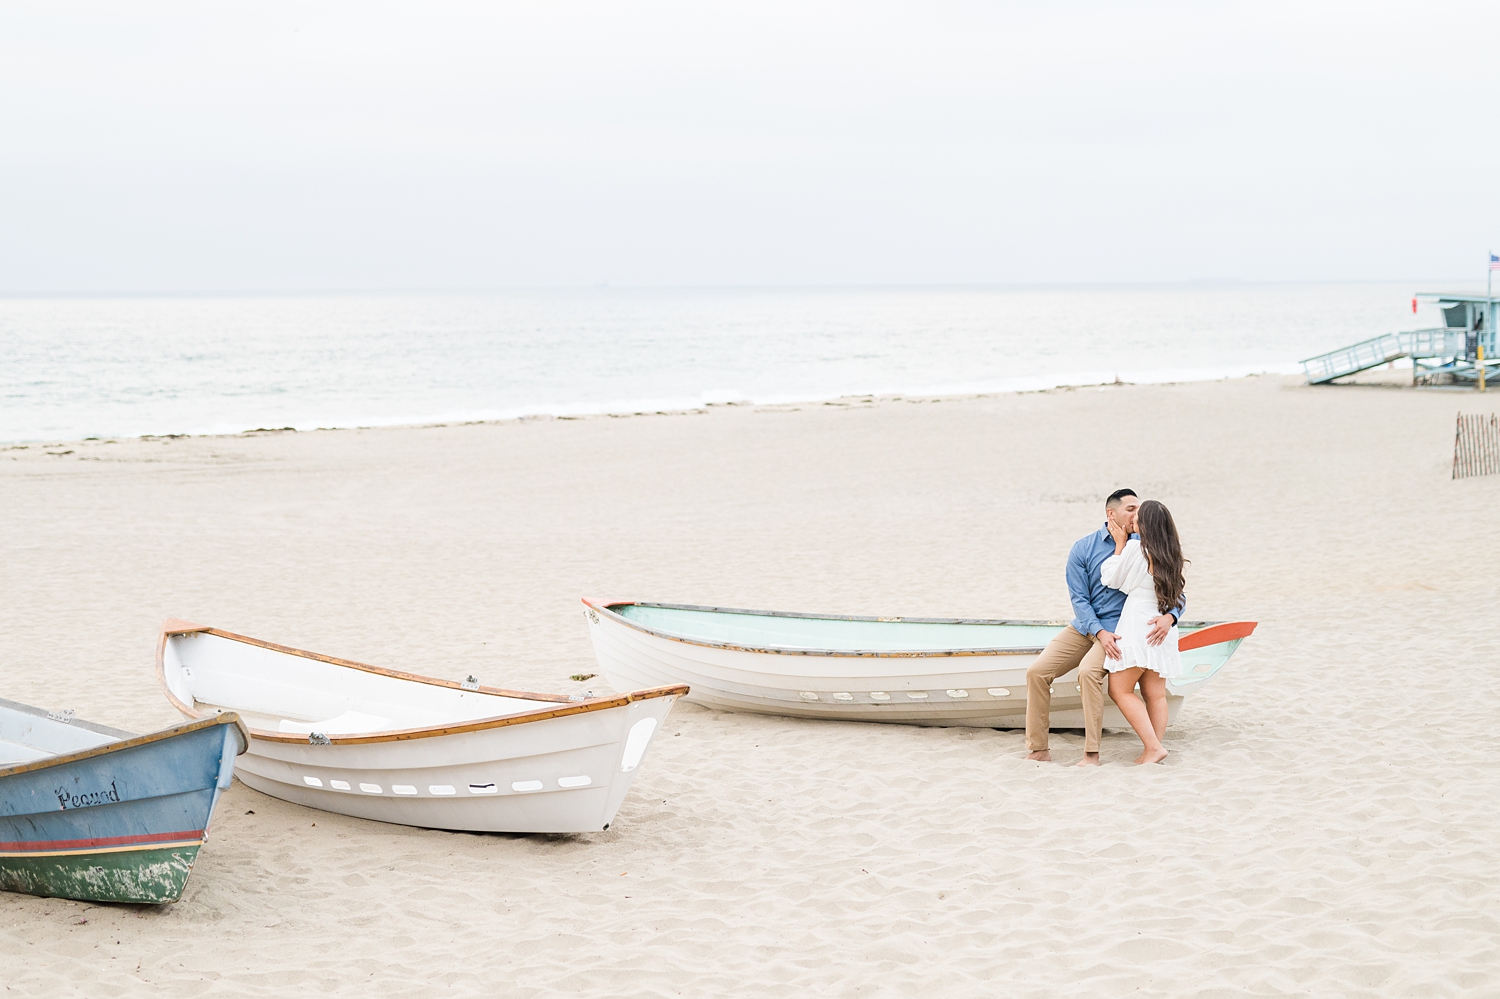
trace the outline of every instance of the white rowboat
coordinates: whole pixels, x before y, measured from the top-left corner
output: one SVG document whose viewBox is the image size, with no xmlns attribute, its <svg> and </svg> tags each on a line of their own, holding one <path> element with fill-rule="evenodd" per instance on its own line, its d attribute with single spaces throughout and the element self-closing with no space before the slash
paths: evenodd
<svg viewBox="0 0 1500 999">
<path fill-rule="evenodd" d="M 685 686 L 673 684 L 606 697 L 581 697 L 518 692 L 409 674 L 294 649 L 179 620 L 164 624 L 158 645 L 158 675 L 171 702 L 188 718 L 210 717 L 221 710 L 235 710 L 249 730 L 250 746 L 235 770 L 242 782 L 267 794 L 310 807 L 375 820 L 439 829 L 528 833 L 578 833 L 609 828 L 654 735 Z"/>
<path fill-rule="evenodd" d="M 716 708 L 802 717 L 930 725 L 1025 728 L 1026 670 L 1065 622 L 863 617 L 756 611 L 702 606 L 584 599 L 585 612 L 600 669 L 616 689 L 667 683 L 690 684 L 690 699 Z M 1183 622 L 1179 628 L 1185 676 L 1168 682 L 1169 718 L 1175 720 L 1185 698 L 1211 682 L 1256 623 Z M 1082 700 L 1074 671 L 1058 679 L 1052 689 L 1051 725 L 1055 728 L 1083 728 Z M 1105 728 L 1129 728 L 1113 703 L 1106 696 Z"/>
</svg>

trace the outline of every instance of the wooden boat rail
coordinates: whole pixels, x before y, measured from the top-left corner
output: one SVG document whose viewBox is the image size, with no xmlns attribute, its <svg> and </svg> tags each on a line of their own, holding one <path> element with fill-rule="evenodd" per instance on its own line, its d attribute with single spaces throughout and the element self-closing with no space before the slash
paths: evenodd
<svg viewBox="0 0 1500 999">
<path fill-rule="evenodd" d="M 1003 647 L 951 650 L 888 650 L 798 649 L 773 646 L 752 646 L 696 639 L 648 627 L 613 611 L 610 607 L 630 605 L 675 610 L 736 614 L 750 616 L 888 623 L 1002 625 L 1066 627 L 1069 621 L 861 616 L 751 610 L 711 606 L 635 601 L 603 601 L 586 597 L 581 600 L 592 611 L 605 615 L 638 631 L 669 640 L 705 647 L 766 654 L 859 658 L 917 658 L 1040 654 L 1044 647 Z M 1179 622 L 1179 627 L 1197 629 L 1179 639 L 1179 651 L 1186 651 L 1247 636 L 1255 630 L 1256 622 L 1190 622 Z"/>
<path fill-rule="evenodd" d="M 173 635 L 206 634 L 298 657 L 402 680 L 459 690 L 521 699 L 559 703 L 557 708 L 540 708 L 461 723 L 353 734 L 323 734 L 329 745 L 354 745 L 403 741 L 469 733 L 621 707 L 636 701 L 687 694 L 690 688 L 684 684 L 655 687 L 612 696 L 573 700 L 566 695 L 532 693 L 483 686 L 467 687 L 458 682 L 380 667 L 281 645 L 178 619 L 169 619 L 162 626 L 157 649 L 157 675 L 169 701 L 182 713 L 191 717 L 204 717 L 204 712 L 181 701 L 168 686 L 165 675 L 166 640 Z M 311 736 L 248 728 L 249 734 L 260 741 L 302 745 L 309 744 Z"/>
</svg>

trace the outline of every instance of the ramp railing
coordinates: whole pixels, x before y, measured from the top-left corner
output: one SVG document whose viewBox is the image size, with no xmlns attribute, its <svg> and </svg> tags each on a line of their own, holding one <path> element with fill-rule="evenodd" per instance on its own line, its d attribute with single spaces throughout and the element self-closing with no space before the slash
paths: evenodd
<svg viewBox="0 0 1500 999">
<path fill-rule="evenodd" d="M 1456 357 L 1465 354 L 1466 333 L 1464 330 L 1439 327 L 1411 331 L 1398 334 L 1408 354 L 1415 357 Z"/>
<path fill-rule="evenodd" d="M 1468 352 L 1465 330 L 1437 327 L 1383 335 L 1301 361 L 1310 384 L 1319 384 L 1375 367 L 1403 357 L 1422 358 L 1464 358 Z M 1494 351 L 1487 346 L 1487 354 L 1494 355 Z"/>
<path fill-rule="evenodd" d="M 1400 334 L 1386 334 L 1356 344 L 1301 361 L 1310 384 L 1318 384 L 1368 369 L 1407 355 Z"/>
</svg>

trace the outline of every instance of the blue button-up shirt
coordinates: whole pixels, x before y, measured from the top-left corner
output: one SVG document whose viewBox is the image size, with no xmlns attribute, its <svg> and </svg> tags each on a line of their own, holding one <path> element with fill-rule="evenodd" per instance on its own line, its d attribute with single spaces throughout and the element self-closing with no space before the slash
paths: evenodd
<svg viewBox="0 0 1500 999">
<path fill-rule="evenodd" d="M 1115 544 L 1106 523 L 1100 530 L 1077 541 L 1069 552 L 1065 576 L 1075 616 L 1070 625 L 1081 634 L 1090 637 L 1102 629 L 1115 633 L 1126 598 L 1125 592 L 1104 585 L 1101 581 L 1101 567 L 1104 561 L 1115 554 Z M 1180 621 L 1186 597 L 1170 612 Z"/>
</svg>

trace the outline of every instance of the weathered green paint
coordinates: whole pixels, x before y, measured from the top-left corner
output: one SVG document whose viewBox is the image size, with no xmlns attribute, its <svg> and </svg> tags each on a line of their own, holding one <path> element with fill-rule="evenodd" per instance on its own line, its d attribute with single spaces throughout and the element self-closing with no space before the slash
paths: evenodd
<svg viewBox="0 0 1500 999">
<path fill-rule="evenodd" d="M 152 904 L 173 902 L 179 899 L 199 849 L 196 845 L 157 849 L 58 856 L 0 858 L 0 889 L 47 897 L 62 897 L 90 901 Z"/>
</svg>

